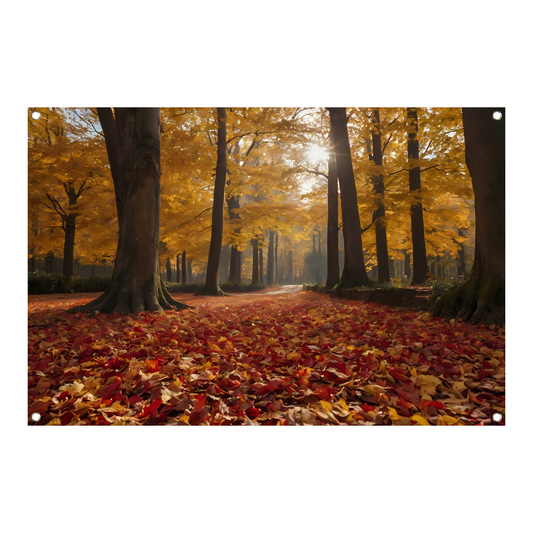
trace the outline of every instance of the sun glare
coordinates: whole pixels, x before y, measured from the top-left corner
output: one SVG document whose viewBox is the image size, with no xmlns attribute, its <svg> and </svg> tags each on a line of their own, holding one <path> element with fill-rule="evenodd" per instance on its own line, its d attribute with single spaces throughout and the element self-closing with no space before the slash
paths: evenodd
<svg viewBox="0 0 533 533">
<path fill-rule="evenodd" d="M 326 149 L 321 146 L 317 145 L 313 145 L 308 155 L 308 158 L 311 163 L 316 163 L 320 161 L 326 160 L 328 153 Z"/>
</svg>

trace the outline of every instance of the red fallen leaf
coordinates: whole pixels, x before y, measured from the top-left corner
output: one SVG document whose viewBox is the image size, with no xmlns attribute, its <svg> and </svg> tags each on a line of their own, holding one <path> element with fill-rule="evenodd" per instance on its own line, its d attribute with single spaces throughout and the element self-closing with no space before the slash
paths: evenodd
<svg viewBox="0 0 533 533">
<path fill-rule="evenodd" d="M 160 370 L 159 361 L 156 359 L 152 360 L 148 359 L 147 358 L 145 362 L 147 370 L 147 371 L 151 373 L 157 372 Z"/>
<path fill-rule="evenodd" d="M 157 410 L 160 406 L 162 402 L 162 400 L 161 399 L 157 399 L 150 403 L 150 405 L 144 408 L 141 416 L 144 417 L 148 416 L 157 411 Z"/>
<path fill-rule="evenodd" d="M 61 416 L 61 425 L 66 425 L 74 418 L 75 414 L 72 412 L 68 412 Z"/>
<path fill-rule="evenodd" d="M 361 407 L 365 412 L 374 411 L 374 406 L 369 405 L 365 403 L 366 404 L 362 404 Z"/>
<path fill-rule="evenodd" d="M 441 402 L 437 401 L 433 401 L 428 404 L 428 405 L 433 406 L 439 409 L 444 409 L 447 407 Z"/>
<path fill-rule="evenodd" d="M 321 400 L 325 401 L 329 401 L 334 392 L 333 388 L 326 385 L 321 384 L 316 387 L 315 393 Z"/>
<path fill-rule="evenodd" d="M 71 394 L 67 391 L 63 391 L 58 397 L 57 400 L 59 401 L 69 396 Z"/>
<path fill-rule="evenodd" d="M 283 388 L 283 381 L 279 379 L 274 379 L 265 385 L 261 387 L 256 391 L 256 395 L 258 396 L 262 395 L 267 394 L 270 392 L 274 392 Z"/>
<path fill-rule="evenodd" d="M 143 398 L 142 400 L 141 396 L 136 395 L 128 398 L 128 402 L 129 406 L 132 406 L 139 402 L 141 403 L 143 402 Z"/>
<path fill-rule="evenodd" d="M 193 410 L 197 410 L 201 408 L 205 405 L 207 398 L 207 394 L 205 393 L 203 394 L 198 394 L 195 399 L 195 404 Z"/>
<path fill-rule="evenodd" d="M 252 406 L 253 407 L 249 407 L 246 411 L 246 414 L 250 417 L 254 417 L 254 418 L 262 414 L 262 411 Z"/>
</svg>

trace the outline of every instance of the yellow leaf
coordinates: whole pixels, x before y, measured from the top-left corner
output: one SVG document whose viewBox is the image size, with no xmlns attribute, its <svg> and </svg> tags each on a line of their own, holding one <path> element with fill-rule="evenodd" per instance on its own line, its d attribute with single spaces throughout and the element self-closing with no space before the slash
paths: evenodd
<svg viewBox="0 0 533 533">
<path fill-rule="evenodd" d="M 451 425 L 456 424 L 460 421 L 458 419 L 448 415 L 444 415 L 440 417 L 440 421 L 441 420 L 447 424 L 445 425 Z"/>
<path fill-rule="evenodd" d="M 457 392 L 461 392 L 468 388 L 466 386 L 463 381 L 455 381 L 453 385 L 453 389 L 457 391 Z"/>
<path fill-rule="evenodd" d="M 349 411 L 349 408 L 343 398 L 342 397 L 339 401 L 339 403 L 344 410 Z"/>
<path fill-rule="evenodd" d="M 417 371 L 415 367 L 414 367 L 410 370 L 410 374 L 414 377 L 416 378 L 417 376 Z"/>
<path fill-rule="evenodd" d="M 189 423 L 189 419 L 188 415 L 182 415 L 179 420 L 184 422 L 188 425 L 190 425 Z"/>
<path fill-rule="evenodd" d="M 332 404 L 326 401 L 322 401 L 322 399 L 320 402 L 322 406 L 323 409 L 327 412 L 332 410 L 333 408 Z"/>
<path fill-rule="evenodd" d="M 414 420 L 417 424 L 418 425 L 423 425 L 428 426 L 430 425 L 428 421 L 422 416 L 418 414 L 416 414 L 411 417 L 411 420 Z"/>
<path fill-rule="evenodd" d="M 395 408 L 389 407 L 387 407 L 389 412 L 390 419 L 393 420 L 400 420 L 401 417 L 400 417 Z"/>
</svg>

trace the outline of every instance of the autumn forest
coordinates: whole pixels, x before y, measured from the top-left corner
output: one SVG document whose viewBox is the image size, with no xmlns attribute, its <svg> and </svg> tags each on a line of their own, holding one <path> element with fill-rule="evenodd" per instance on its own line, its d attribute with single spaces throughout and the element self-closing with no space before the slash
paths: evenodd
<svg viewBox="0 0 533 533">
<path fill-rule="evenodd" d="M 195 108 L 41 108 L 28 108 L 28 424 L 37 425 L 505 425 L 505 108 L 309 108 L 305 107 Z"/>
</svg>

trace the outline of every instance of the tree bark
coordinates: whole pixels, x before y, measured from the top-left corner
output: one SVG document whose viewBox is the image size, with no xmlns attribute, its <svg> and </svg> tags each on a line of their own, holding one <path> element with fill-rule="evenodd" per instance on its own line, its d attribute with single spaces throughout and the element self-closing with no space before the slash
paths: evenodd
<svg viewBox="0 0 533 533">
<path fill-rule="evenodd" d="M 457 274 L 462 277 L 464 282 L 464 277 L 466 273 L 465 258 L 464 241 L 459 244 L 459 249 L 457 261 Z M 458 234 L 461 238 L 465 236 L 465 230 L 461 228 L 458 228 Z"/>
<path fill-rule="evenodd" d="M 426 279 L 428 271 L 423 216 L 423 208 L 420 195 L 421 191 L 421 174 L 419 165 L 413 166 L 419 159 L 418 123 L 417 108 L 407 108 L 408 142 L 409 182 L 410 191 L 414 197 L 410 207 L 413 256 L 413 276 L 411 285 L 419 285 Z"/>
<path fill-rule="evenodd" d="M 122 109 L 116 108 L 114 120 L 110 110 L 100 110 L 115 189 L 119 224 L 119 237 L 114 268 L 111 283 L 105 292 L 94 301 L 71 310 L 108 313 L 133 313 L 143 311 L 158 311 L 175 307 L 181 309 L 190 307 L 173 299 L 162 282 L 159 263 L 160 167 L 160 114 L 158 108 L 144 108 Z M 129 163 L 121 166 L 120 156 Z M 125 170 L 131 162 L 131 172 Z"/>
<path fill-rule="evenodd" d="M 274 249 L 274 270 L 275 274 L 274 275 L 275 283 L 278 284 L 279 282 L 278 258 L 278 239 L 279 241 L 278 233 L 276 230 L 274 233 L 275 240 Z"/>
<path fill-rule="evenodd" d="M 288 267 L 288 284 L 293 284 L 293 269 L 292 254 L 292 250 L 289 250 Z"/>
<path fill-rule="evenodd" d="M 326 288 L 330 289 L 339 283 L 340 279 L 339 270 L 338 230 L 338 183 L 335 156 L 331 151 L 328 157 L 328 211 L 327 234 L 327 273 Z"/>
<path fill-rule="evenodd" d="M 259 283 L 259 258 L 258 239 L 256 238 L 252 240 L 252 283 Z"/>
<path fill-rule="evenodd" d="M 170 282 L 172 281 L 172 277 L 171 275 L 172 271 L 171 267 L 170 258 L 167 258 L 166 265 L 167 277 L 167 281 Z"/>
<path fill-rule="evenodd" d="M 456 288 L 446 292 L 433 306 L 433 315 L 462 318 L 472 324 L 501 325 L 505 323 L 505 108 L 463 108 L 463 120 L 465 143 L 465 159 L 472 179 L 475 201 L 475 242 L 474 263 L 467 280 Z M 496 121 L 493 117 L 494 112 L 501 112 L 501 119 Z"/>
<path fill-rule="evenodd" d="M 270 235 L 267 256 L 267 280 L 266 284 L 269 286 L 273 285 L 274 281 L 274 232 L 270 229 Z"/>
<path fill-rule="evenodd" d="M 188 279 L 187 260 L 186 251 L 184 250 L 181 255 L 182 255 L 182 284 L 186 284 L 188 283 Z"/>
<path fill-rule="evenodd" d="M 384 222 L 385 216 L 385 208 L 383 203 L 384 189 L 384 185 L 383 176 L 379 170 L 375 170 L 376 174 L 372 177 L 373 183 L 373 191 L 377 198 L 378 207 L 373 214 L 373 218 L 375 221 L 376 251 L 378 266 L 378 283 L 391 282 L 389 263 L 386 229 Z M 379 109 L 375 109 L 373 113 L 372 146 L 373 153 L 372 158 L 375 164 L 378 168 L 382 166 L 382 153 Z"/>
<path fill-rule="evenodd" d="M 226 130 L 226 108 L 217 108 L 218 122 L 217 159 L 212 216 L 212 227 L 205 285 L 203 289 L 199 294 L 204 295 L 223 296 L 226 294 L 219 288 L 219 270 L 223 236 L 225 188 L 227 171 Z"/>
<path fill-rule="evenodd" d="M 411 259 L 411 254 L 408 252 L 404 252 L 404 276 L 408 278 L 411 277 L 411 267 L 410 263 Z"/>
<path fill-rule="evenodd" d="M 359 286 L 369 282 L 364 262 L 362 246 L 360 220 L 357 201 L 357 195 L 353 170 L 347 127 L 346 108 L 327 108 L 330 114 L 331 134 L 335 149 L 338 178 L 340 186 L 344 241 L 344 267 L 340 282 L 345 286 Z"/>
<path fill-rule="evenodd" d="M 230 258 L 230 268 L 228 281 L 241 285 L 241 253 L 235 245 L 231 245 Z M 232 196 L 226 199 L 228 210 L 230 220 L 240 219 L 240 215 L 237 210 L 240 206 L 240 196 Z M 240 230 L 236 230 L 236 234 L 240 232 Z"/>
<path fill-rule="evenodd" d="M 259 281 L 262 285 L 264 282 L 264 275 L 263 268 L 264 270 L 263 253 L 263 249 L 261 246 L 259 249 Z"/>
<path fill-rule="evenodd" d="M 176 259 L 176 283 L 180 283 L 180 254 L 177 254 Z"/>
</svg>

